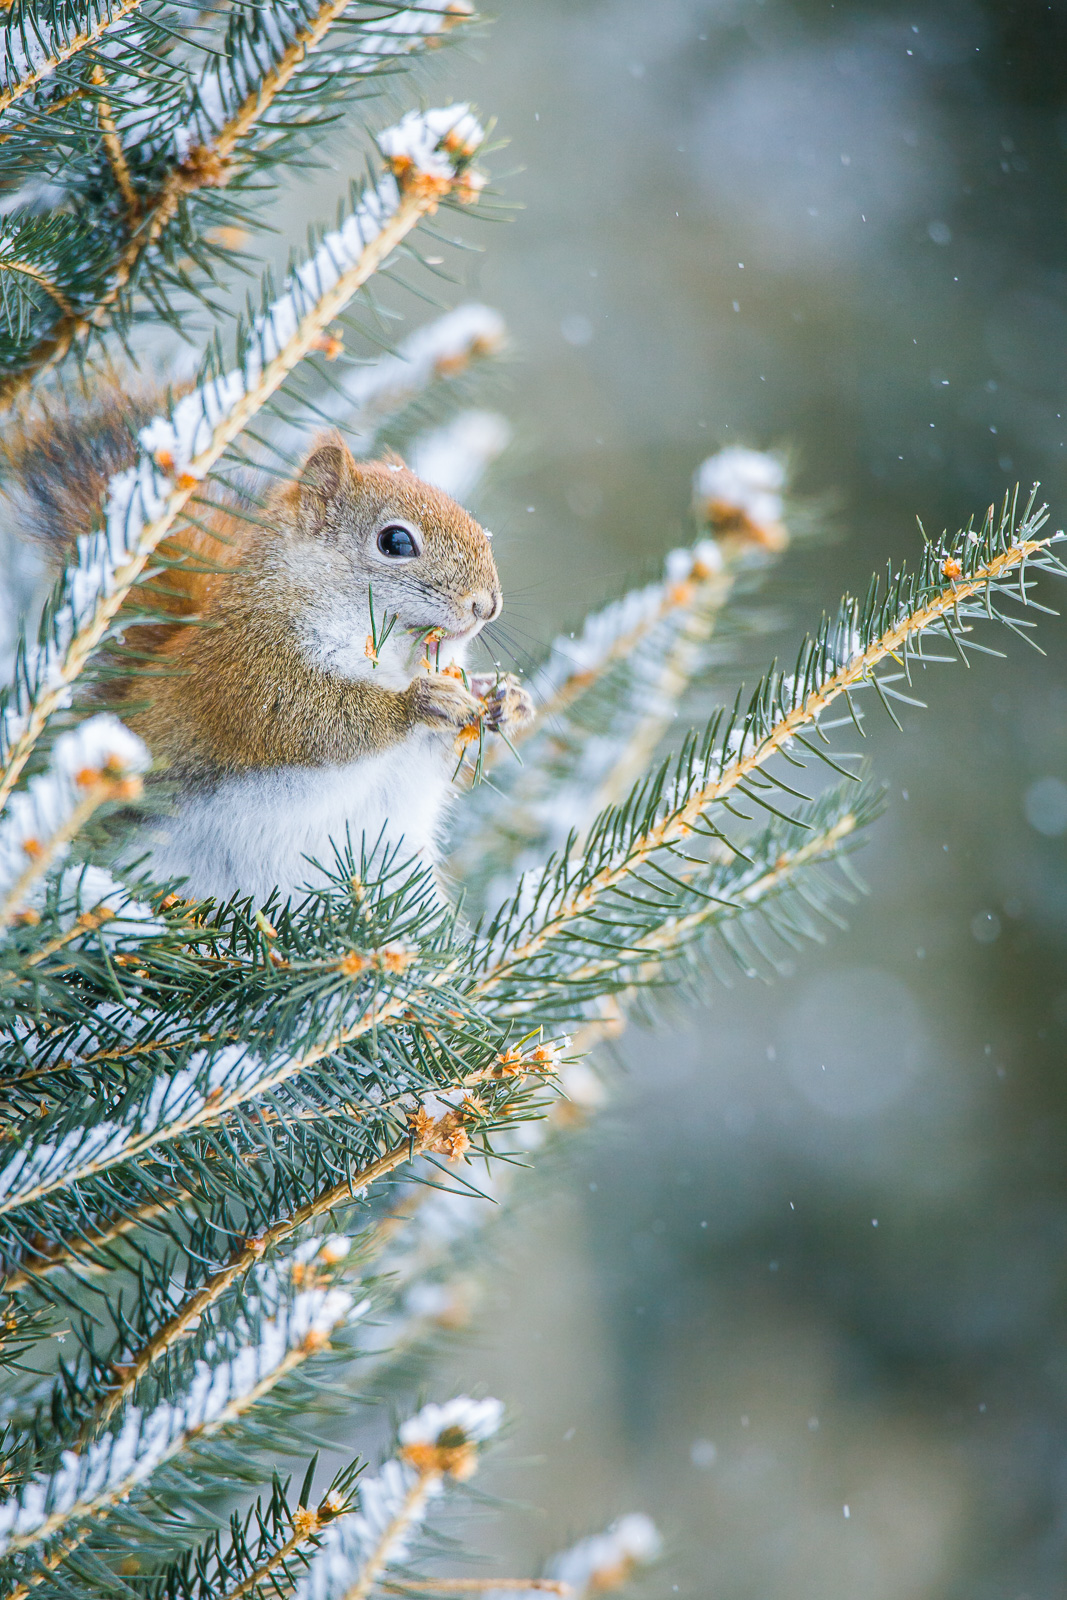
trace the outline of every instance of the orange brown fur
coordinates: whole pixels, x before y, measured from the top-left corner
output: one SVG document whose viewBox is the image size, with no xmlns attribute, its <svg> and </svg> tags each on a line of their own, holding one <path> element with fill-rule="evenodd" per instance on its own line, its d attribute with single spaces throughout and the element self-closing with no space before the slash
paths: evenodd
<svg viewBox="0 0 1067 1600">
<path fill-rule="evenodd" d="M 532 704 L 521 684 L 498 673 L 468 679 L 462 669 L 472 640 L 501 609 L 500 587 L 487 532 L 447 495 L 417 479 L 398 458 L 357 463 L 337 435 L 318 441 L 295 480 L 276 489 L 253 517 L 250 507 L 197 505 L 198 522 L 177 530 L 121 619 L 125 629 L 96 691 L 145 739 L 156 773 L 175 781 L 175 803 L 153 819 L 147 836 L 151 869 L 161 880 L 184 881 L 195 896 L 300 894 L 341 848 L 402 847 L 412 859 L 435 861 L 458 748 L 478 730 L 511 732 L 532 716 Z M 59 554 L 92 526 L 111 475 L 130 464 L 143 415 L 116 422 L 109 415 L 60 419 L 58 429 L 31 440 L 18 470 L 35 534 Z"/>
<path fill-rule="evenodd" d="M 401 692 L 377 682 L 340 676 L 309 660 L 293 621 L 308 604 L 308 593 L 291 558 L 313 526 L 315 547 L 329 551 L 345 534 L 345 493 L 356 489 L 364 513 L 379 499 L 426 532 L 428 549 L 440 543 L 437 578 L 449 592 L 462 593 L 475 580 L 493 586 L 497 580 L 481 529 L 453 500 L 391 463 L 353 463 L 345 449 L 341 466 L 354 477 L 324 494 L 307 476 L 281 489 L 270 500 L 263 526 L 217 513 L 209 530 L 178 540 L 193 561 L 166 571 L 145 596 L 158 605 L 160 583 L 166 584 L 165 607 L 196 621 L 130 631 L 130 642 L 151 649 L 161 675 L 153 681 L 151 705 L 128 714 L 129 725 L 144 737 L 159 765 L 185 780 L 209 779 L 251 769 L 345 763 L 399 741 L 419 722 L 468 720 L 477 710 L 459 684 L 439 685 L 437 699 L 450 695 L 458 710 L 454 719 L 430 714 L 425 679 L 416 678 Z M 134 675 L 117 701 L 144 699 L 145 679 Z M 323 454 L 344 449 L 331 443 L 312 454 L 311 463 Z M 338 584 L 346 580 L 339 555 L 335 573 Z"/>
</svg>

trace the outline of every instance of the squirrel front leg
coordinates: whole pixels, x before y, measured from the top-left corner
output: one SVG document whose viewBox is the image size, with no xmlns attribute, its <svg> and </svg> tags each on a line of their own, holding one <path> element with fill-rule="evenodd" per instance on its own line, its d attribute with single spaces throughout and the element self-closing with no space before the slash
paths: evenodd
<svg viewBox="0 0 1067 1600">
<path fill-rule="evenodd" d="M 446 674 L 440 673 L 415 678 L 401 694 L 413 724 L 422 724 L 454 732 L 480 721 L 485 709 L 482 702 L 464 686 L 461 680 Z"/>
<path fill-rule="evenodd" d="M 513 674 L 473 674 L 469 680 L 472 693 L 478 698 L 486 727 L 507 736 L 527 726 L 534 719 L 535 709 L 532 696 Z"/>
<path fill-rule="evenodd" d="M 485 709 L 482 702 L 469 692 L 462 681 L 444 673 L 416 677 L 401 691 L 374 682 L 330 680 L 325 726 L 313 726 L 296 735 L 302 750 L 293 750 L 288 757 L 306 765 L 332 760 L 350 760 L 384 751 L 420 726 L 435 730 L 450 739 L 462 729 L 480 721 Z"/>
</svg>

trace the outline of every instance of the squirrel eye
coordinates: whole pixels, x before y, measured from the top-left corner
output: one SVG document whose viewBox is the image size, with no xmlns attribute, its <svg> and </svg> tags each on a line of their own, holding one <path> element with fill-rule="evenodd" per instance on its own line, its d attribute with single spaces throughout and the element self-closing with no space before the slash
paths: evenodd
<svg viewBox="0 0 1067 1600">
<path fill-rule="evenodd" d="M 378 533 L 377 545 L 383 555 L 394 558 L 410 558 L 418 555 L 419 551 L 411 532 L 403 525 L 398 524 L 387 526 Z"/>
</svg>

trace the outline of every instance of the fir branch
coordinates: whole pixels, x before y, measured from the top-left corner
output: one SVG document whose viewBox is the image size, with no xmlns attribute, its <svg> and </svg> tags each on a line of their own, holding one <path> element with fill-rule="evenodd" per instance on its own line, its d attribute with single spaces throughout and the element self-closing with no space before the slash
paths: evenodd
<svg viewBox="0 0 1067 1600">
<path fill-rule="evenodd" d="M 345 1205 L 425 1147 L 426 1142 L 407 1136 L 366 1167 L 329 1186 L 321 1194 L 234 1251 L 225 1265 L 213 1272 L 197 1291 L 187 1297 L 171 1318 L 158 1328 L 149 1341 L 124 1366 L 120 1382 L 105 1394 L 102 1402 L 87 1420 L 82 1435 L 87 1440 L 95 1436 L 130 1397 L 142 1379 L 179 1339 L 186 1335 L 241 1277 L 250 1271 L 266 1255 L 316 1219 Z"/>
<path fill-rule="evenodd" d="M 10 30 L 4 46 L 4 74 L 8 81 L 0 93 L 0 115 L 20 99 L 46 82 L 60 67 L 83 51 L 96 45 L 144 4 L 144 0 L 110 0 L 109 4 L 100 7 L 94 21 L 87 27 L 66 37 L 61 27 L 50 40 L 39 33 L 36 17 L 29 20 L 34 32 L 33 43 L 27 49 L 24 32 L 26 23 L 22 22 L 23 42 L 21 46 L 14 37 L 14 28 Z"/>
<path fill-rule="evenodd" d="M 622 1587 L 637 1570 L 656 1561 L 662 1550 L 662 1541 L 654 1523 L 644 1514 L 632 1513 L 619 1519 L 601 1534 L 584 1539 L 552 1560 L 547 1569 L 550 1576 L 566 1585 L 574 1600 L 588 1600 L 592 1596 Z"/>
<path fill-rule="evenodd" d="M 49 770 L 33 779 L 27 790 L 17 795 L 0 823 L 0 930 L 24 908 L 34 884 L 66 853 L 70 843 L 100 807 L 113 800 L 129 801 L 141 792 L 140 774 L 150 765 L 144 744 L 109 714 L 100 714 L 57 741 Z M 60 945 L 54 940 L 50 949 L 38 953 L 40 960 Z"/>
<path fill-rule="evenodd" d="M 118 1434 L 105 1436 L 80 1452 L 67 1449 L 56 1473 L 30 1481 L 15 1498 L 0 1505 L 0 1551 L 7 1555 L 44 1543 L 68 1526 L 110 1511 L 160 1467 L 191 1445 L 222 1430 L 247 1412 L 310 1354 L 320 1352 L 337 1330 L 365 1312 L 370 1302 L 355 1302 L 351 1294 L 339 1288 L 311 1287 L 285 1299 L 278 1279 L 278 1308 L 255 1327 L 256 1343 L 242 1348 L 229 1361 L 200 1362 L 190 1391 L 177 1402 L 164 1402 L 146 1414 L 130 1409 Z"/>
<path fill-rule="evenodd" d="M 51 102 L 34 113 L 35 117 L 47 117 L 56 115 L 64 110 L 70 105 L 88 94 L 88 89 L 83 86 Z M 28 121 L 14 124 L 4 131 L 0 131 L 0 147 L 13 138 L 30 130 L 32 124 Z"/>
<path fill-rule="evenodd" d="M 106 231 L 79 217 L 62 213 L 38 214 L 26 209 L 16 209 L 7 214 L 0 235 L 0 300 L 4 312 L 0 340 L 0 365 L 17 358 L 26 336 L 36 328 L 46 328 L 49 333 L 65 321 L 80 316 L 90 294 L 90 285 L 104 267 L 109 248 Z"/>
<path fill-rule="evenodd" d="M 102 1254 L 112 1245 L 160 1217 L 178 1208 L 193 1195 L 191 1191 L 180 1191 L 134 1209 L 129 1214 L 118 1217 L 108 1226 L 93 1230 L 89 1236 L 59 1241 L 45 1253 L 27 1256 L 20 1267 L 0 1280 L 0 1293 L 17 1293 L 28 1288 L 39 1286 L 42 1280 L 59 1273 L 76 1271 L 81 1275 L 110 1271 L 116 1263 Z"/>
<path fill-rule="evenodd" d="M 266 1256 L 318 1219 L 363 1196 L 372 1185 L 422 1152 L 435 1152 L 455 1159 L 470 1147 L 464 1112 L 446 1103 L 436 1118 L 426 1112 L 421 1102 L 415 1101 L 407 1114 L 405 1135 L 370 1163 L 327 1186 L 302 1205 L 236 1247 L 227 1261 L 184 1299 L 140 1347 L 129 1351 L 111 1366 L 120 1380 L 106 1389 L 85 1420 L 81 1432 L 83 1444 L 105 1427 L 150 1371 L 182 1339 L 201 1326 L 207 1313 Z M 531 1072 L 541 1077 L 556 1070 L 563 1047 L 536 1045 L 527 1055 L 520 1049 L 509 1050 L 492 1067 L 471 1075 L 452 1092 L 455 1097 L 489 1083 L 507 1082 L 514 1090 Z M 479 1115 L 487 1122 L 492 1114 L 487 1105 Z M 378 1241 L 380 1247 L 387 1239 L 388 1229 Z"/>
<path fill-rule="evenodd" d="M 7 710 L 7 756 L 0 780 L 0 806 L 5 802 L 52 713 L 68 702 L 74 683 L 104 639 L 154 553 L 219 459 L 312 349 L 323 330 L 421 219 L 470 182 L 466 165 L 482 134 L 463 106 L 409 117 L 380 137 L 400 175 L 386 175 L 292 279 L 289 291 L 256 322 L 242 366 L 206 384 L 177 404 L 171 418 L 160 418 L 140 431 L 141 454 L 137 465 L 113 479 L 105 512 L 106 532 L 79 541 L 79 566 L 68 576 L 56 606 L 57 623 L 48 644 L 31 664 L 32 679 L 22 687 L 17 710 Z M 443 148 L 458 129 L 461 143 L 455 158 Z M 410 144 L 418 157 L 405 154 Z"/>
<path fill-rule="evenodd" d="M 1011 622 L 992 602 L 1001 593 L 1028 604 L 1027 566 L 1063 572 L 1050 547 L 1063 536 L 1035 537 L 1044 519 L 1031 500 L 1015 530 L 1015 505 L 1007 502 L 998 523 L 991 510 L 980 533 L 965 529 L 948 552 L 929 550 L 921 572 L 892 574 L 884 592 L 871 595 L 863 608 L 846 596 L 837 618 L 801 646 L 796 674 L 788 681 L 775 671 L 757 685 L 744 716 L 716 717 L 702 740 L 694 739 L 675 765 L 673 783 L 668 782 L 671 764 L 633 793 L 622 807 L 603 813 L 591 831 L 581 860 L 554 860 L 536 885 L 525 884 L 513 903 L 492 922 L 486 936 L 487 968 L 474 984 L 473 995 L 481 1000 L 521 981 L 521 972 L 551 947 L 560 958 L 571 931 L 607 896 L 633 878 L 661 851 L 675 847 L 706 822 L 707 813 L 735 793 L 775 810 L 752 786 L 773 756 L 799 742 L 808 754 L 831 759 L 802 736 L 836 700 L 866 686 L 882 687 L 877 670 L 886 660 L 921 661 L 920 644 L 924 634 L 949 635 L 964 647 L 966 631 L 973 622 L 988 617 Z M 1017 591 L 1005 582 L 1017 572 L 1024 579 Z M 953 575 L 946 585 L 942 569 L 947 562 Z"/>
<path fill-rule="evenodd" d="M 161 1144 L 214 1125 L 254 1095 L 262 1095 L 281 1086 L 317 1062 L 337 1053 L 341 1048 L 393 1022 L 403 1022 L 416 1016 L 404 995 L 369 1008 L 358 1020 L 336 1031 L 329 1038 L 303 1052 L 269 1063 L 250 1056 L 242 1046 L 229 1046 L 212 1060 L 206 1056 L 170 1079 L 157 1080 L 145 1100 L 134 1108 L 128 1124 L 98 1123 L 68 1149 L 43 1144 L 29 1158 L 20 1155 L 0 1176 L 0 1213 L 31 1203 L 59 1189 L 102 1173 L 118 1164 L 140 1158 Z"/>
<path fill-rule="evenodd" d="M 100 94 L 96 101 L 98 118 L 104 147 L 118 187 L 127 207 L 129 224 L 133 229 L 139 220 L 141 207 L 140 198 L 133 185 L 129 167 L 110 103 L 104 94 Z M 104 89 L 108 80 L 102 65 L 97 64 L 90 75 L 91 83 L 99 89 Z"/>
<path fill-rule="evenodd" d="M 306 22 L 294 28 L 287 10 L 277 5 L 274 16 L 253 19 L 254 41 L 240 36 L 247 30 L 243 17 L 235 22 L 236 35 L 223 52 L 223 65 L 213 67 L 196 87 L 185 121 L 197 132 L 182 137 L 182 126 L 169 130 L 164 145 L 178 145 L 180 156 L 144 202 L 134 189 L 114 121 L 102 126 L 105 147 L 127 208 L 127 237 L 91 306 L 84 309 L 69 308 L 32 349 L 18 352 L 17 369 L 0 381 L 0 405 L 10 405 L 39 377 L 106 325 L 136 284 L 143 263 L 161 243 L 186 201 L 203 189 L 222 188 L 234 181 L 241 160 L 253 160 L 252 136 L 309 63 L 318 63 L 317 52 L 327 35 L 350 8 L 352 0 L 323 0 Z M 379 68 L 384 60 L 410 50 L 470 15 L 462 3 L 407 8 L 380 20 L 380 37 L 368 36 L 363 54 L 344 64 L 356 81 Z M 143 107 L 136 108 L 132 123 L 142 134 Z M 276 57 L 265 71 L 262 56 L 264 47 Z M 214 120 L 213 107 L 229 108 L 220 123 Z M 243 85 L 243 95 L 233 104 L 234 90 Z"/>
<path fill-rule="evenodd" d="M 399 1452 L 374 1478 L 360 1482 L 358 1511 L 338 1518 L 323 1532 L 321 1546 L 310 1559 L 308 1570 L 294 1591 L 294 1600 L 366 1600 L 387 1569 L 405 1559 L 413 1534 L 425 1517 L 429 1502 L 440 1494 L 447 1478 L 464 1481 L 476 1470 L 480 1448 L 499 1428 L 503 1410 L 499 1401 L 458 1398 L 443 1405 L 428 1405 L 399 1428 Z"/>
<path fill-rule="evenodd" d="M 702 874 L 690 873 L 685 887 L 700 904 L 683 915 L 664 917 L 660 925 L 645 932 L 639 942 L 608 955 L 585 961 L 568 971 L 568 982 L 576 988 L 597 988 L 632 963 L 635 980 L 615 997 L 621 1008 L 636 998 L 644 987 L 673 981 L 671 964 L 709 932 L 716 932 L 771 905 L 799 881 L 808 882 L 808 868 L 836 861 L 880 810 L 880 791 L 861 796 L 838 790 L 823 798 L 811 812 L 746 844 L 745 855 L 730 853 L 726 862 L 715 862 Z M 537 1003 L 537 992 L 527 996 L 527 1003 Z M 584 1040 L 575 1042 L 579 1050 L 589 1047 Z"/>
<path fill-rule="evenodd" d="M 351 862 L 341 864 L 338 888 L 315 896 L 300 919 L 287 912 L 279 918 L 286 955 L 276 962 L 255 919 L 239 909 L 207 927 L 190 926 L 184 915 L 139 942 L 122 962 L 133 974 L 136 1008 L 115 1000 L 115 965 L 103 949 L 86 965 L 87 991 L 68 985 L 55 993 L 69 1019 L 43 1027 L 28 994 L 15 1032 L 37 1064 L 75 1058 L 87 1067 L 85 1088 L 62 1073 L 47 1086 L 57 1110 L 31 1124 L 33 1132 L 0 1173 L 0 1190 L 12 1205 L 47 1194 L 224 1120 L 257 1150 L 280 1130 L 301 1131 L 285 1119 L 286 1106 L 366 1107 L 370 1123 L 349 1116 L 332 1151 L 336 1174 L 380 1153 L 374 1142 L 388 1100 L 454 1086 L 457 1074 L 475 1071 L 499 1046 L 481 1018 L 467 1010 L 452 977 L 462 966 L 455 934 L 455 913 L 438 899 L 428 873 L 392 858 L 376 877 L 364 862 L 356 894 Z M 215 1167 L 206 1171 L 193 1146 L 165 1158 L 172 1191 L 222 1174 L 260 1210 L 241 1159 L 213 1145 Z M 377 1035 L 387 1054 L 375 1064 L 352 1047 Z M 54 1223 L 38 1208 L 35 1228 L 47 1237 L 56 1223 L 66 1232 L 63 1207 L 53 1211 Z M 267 1122 L 261 1108 L 241 1111 L 263 1093 L 274 1107 Z M 276 1090 L 299 1080 L 298 1101 L 279 1099 Z M 305 1072 L 328 1057 L 335 1057 L 327 1074 Z M 209 958 L 221 941 L 224 958 L 217 965 Z M 321 1128 L 307 1151 L 321 1147 Z M 395 1019 L 399 1036 L 384 1026 Z"/>
<path fill-rule="evenodd" d="M 228 1586 L 212 1576 L 209 1600 L 240 1600 L 253 1593 L 269 1578 L 275 1593 L 280 1592 L 283 1582 L 286 1590 L 291 1590 L 294 1580 L 289 1564 L 293 1557 L 305 1554 L 317 1544 L 318 1537 L 327 1526 L 347 1509 L 344 1496 L 333 1486 L 316 1508 L 301 1503 L 294 1511 L 290 1511 L 276 1483 L 274 1501 L 266 1517 L 258 1504 L 247 1520 L 246 1528 L 254 1516 L 260 1530 L 260 1549 L 253 1561 L 243 1563 L 249 1568 L 235 1586 Z M 234 1539 L 223 1557 L 220 1540 L 216 1542 L 216 1565 L 227 1571 L 234 1570 L 234 1544 L 243 1556 L 248 1534 L 242 1530 L 244 1536 L 240 1540 Z M 291 1531 L 279 1544 L 275 1530 L 284 1519 L 288 1521 Z M 201 1553 L 196 1565 L 203 1570 L 205 1563 Z"/>
</svg>

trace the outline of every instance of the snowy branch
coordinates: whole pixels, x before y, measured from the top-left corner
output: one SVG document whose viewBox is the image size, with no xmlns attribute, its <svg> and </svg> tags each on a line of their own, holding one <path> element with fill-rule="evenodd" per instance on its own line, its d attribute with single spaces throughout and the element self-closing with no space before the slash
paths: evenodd
<svg viewBox="0 0 1067 1600">
<path fill-rule="evenodd" d="M 34 917 L 36 913 L 23 911 L 34 886 L 47 870 L 67 853 L 72 840 L 99 807 L 109 801 L 134 799 L 141 792 L 141 776 L 151 761 L 145 745 L 112 715 L 100 713 L 57 740 L 48 771 L 32 779 L 26 789 L 14 795 L 0 823 L 0 928 L 20 913 Z"/>
<path fill-rule="evenodd" d="M 458 1398 L 441 1405 L 429 1404 L 399 1427 L 399 1451 L 375 1477 L 361 1481 L 358 1511 L 338 1517 L 323 1532 L 320 1546 L 295 1590 L 293 1600 L 365 1600 L 386 1569 L 403 1561 L 433 1499 L 441 1493 L 446 1479 L 465 1480 L 476 1471 L 480 1446 L 498 1430 L 504 1410 L 500 1401 Z"/>
<path fill-rule="evenodd" d="M 56 1472 L 34 1479 L 0 1507 L 0 1551 L 14 1551 L 45 1540 L 64 1527 L 116 1504 L 189 1443 L 224 1428 L 273 1386 L 308 1349 L 320 1349 L 335 1330 L 365 1313 L 369 1302 L 356 1303 L 345 1289 L 314 1287 L 284 1300 L 285 1279 L 276 1274 L 272 1283 L 265 1278 L 261 1289 L 264 1316 L 255 1329 L 255 1338 L 230 1359 L 215 1362 L 199 1361 L 187 1393 L 146 1413 L 130 1407 L 120 1431 L 89 1444 L 84 1451 L 66 1450 Z"/>
</svg>

